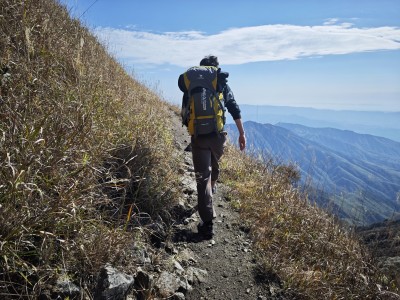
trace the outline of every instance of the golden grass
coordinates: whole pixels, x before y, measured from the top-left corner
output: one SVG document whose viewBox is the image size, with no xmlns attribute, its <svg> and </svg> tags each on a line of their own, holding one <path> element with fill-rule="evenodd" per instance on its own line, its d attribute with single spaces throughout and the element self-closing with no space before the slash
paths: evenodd
<svg viewBox="0 0 400 300">
<path fill-rule="evenodd" d="M 1 82 L 0 107 L 0 297 L 19 297 L 23 295 L 34 298 L 39 295 L 44 287 L 62 273 L 68 273 L 70 278 L 89 288 L 100 266 L 107 262 L 121 263 L 127 259 L 125 250 L 139 239 L 141 230 L 134 230 L 138 213 L 146 212 L 155 217 L 174 203 L 177 180 L 173 150 L 172 137 L 168 123 L 168 105 L 160 100 L 157 94 L 136 81 L 124 71 L 88 31 L 78 21 L 70 19 L 65 8 L 51 0 L 26 1 L 0 0 L 0 78 Z"/>
<path fill-rule="evenodd" d="M 177 198 L 178 185 L 176 156 L 174 157 L 168 104 L 160 100 L 157 94 L 136 81 L 119 65 L 78 21 L 69 19 L 67 10 L 52 0 L 19 1 L 15 0 L 0 0 L 0 253 L 0 298 L 36 298 L 60 276 L 68 276 L 90 294 L 100 267 L 108 262 L 125 267 L 125 272 L 134 272 L 135 264 L 126 250 L 144 242 L 146 230 L 140 226 L 139 214 L 145 213 L 154 218 L 168 210 Z M 223 161 L 223 180 L 232 187 L 231 199 L 241 210 L 243 218 L 248 225 L 265 268 L 277 274 L 287 288 L 295 290 L 299 299 L 378 299 L 378 283 L 384 289 L 386 283 L 371 264 L 370 259 L 356 239 L 330 216 L 307 202 L 306 197 L 291 185 L 299 178 L 294 167 L 275 164 L 272 159 L 259 162 L 229 147 Z"/>
<path fill-rule="evenodd" d="M 256 247 L 265 269 L 278 275 L 285 287 L 294 290 L 296 294 L 296 299 L 380 299 L 380 290 L 392 285 L 373 265 L 372 259 L 349 229 L 344 227 L 330 215 L 307 201 L 307 195 L 299 192 L 293 185 L 299 178 L 298 173 L 294 167 L 274 163 L 273 159 L 256 160 L 240 153 L 236 149 L 228 148 L 227 154 L 224 159 L 223 170 L 223 179 L 232 187 L 232 201 L 240 203 L 239 207 L 244 220 L 248 225 Z"/>
</svg>

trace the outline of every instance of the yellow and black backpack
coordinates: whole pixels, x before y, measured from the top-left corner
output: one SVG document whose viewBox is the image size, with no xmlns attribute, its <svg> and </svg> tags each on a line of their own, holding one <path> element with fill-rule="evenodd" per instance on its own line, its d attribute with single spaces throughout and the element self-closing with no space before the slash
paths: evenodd
<svg viewBox="0 0 400 300">
<path fill-rule="evenodd" d="M 187 126 L 189 134 L 194 136 L 203 135 L 215 132 L 219 133 L 222 131 L 225 123 L 224 106 L 222 105 L 223 97 L 223 93 L 217 90 L 217 86 L 218 68 L 211 66 L 196 66 L 188 69 L 184 74 L 184 79 L 185 85 L 188 91 L 189 100 L 186 106 L 182 108 L 182 113 L 183 123 L 188 125 Z"/>
</svg>

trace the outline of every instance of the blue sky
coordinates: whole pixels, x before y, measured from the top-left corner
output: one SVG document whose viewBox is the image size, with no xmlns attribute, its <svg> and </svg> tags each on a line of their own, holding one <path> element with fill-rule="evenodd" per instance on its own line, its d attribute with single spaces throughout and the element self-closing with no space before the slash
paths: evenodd
<svg viewBox="0 0 400 300">
<path fill-rule="evenodd" d="M 169 102 L 180 104 L 181 94 L 177 86 L 177 77 L 187 68 L 198 64 L 202 57 L 209 54 L 217 55 L 222 69 L 230 73 L 229 83 L 239 104 L 294 106 L 348 110 L 400 111 L 400 0 L 248 0 L 244 1 L 226 0 L 203 1 L 163 0 L 59 0 L 69 8 L 72 16 L 78 18 L 107 45 L 110 52 L 138 79 L 156 90 Z"/>
</svg>

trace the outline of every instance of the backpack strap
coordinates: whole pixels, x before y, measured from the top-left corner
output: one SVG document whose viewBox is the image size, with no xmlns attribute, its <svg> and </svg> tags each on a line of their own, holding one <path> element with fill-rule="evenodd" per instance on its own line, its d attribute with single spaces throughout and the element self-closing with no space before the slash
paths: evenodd
<svg viewBox="0 0 400 300">
<path fill-rule="evenodd" d="M 222 118 L 224 126 L 226 122 L 225 112 L 225 108 L 221 101 L 219 96 L 224 94 L 221 91 L 217 96 L 218 103 L 222 112 Z"/>
</svg>

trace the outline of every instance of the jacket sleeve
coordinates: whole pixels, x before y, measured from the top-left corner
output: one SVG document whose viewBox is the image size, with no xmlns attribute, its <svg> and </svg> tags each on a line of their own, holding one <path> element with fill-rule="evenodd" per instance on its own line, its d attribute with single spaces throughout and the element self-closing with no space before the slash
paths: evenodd
<svg viewBox="0 0 400 300">
<path fill-rule="evenodd" d="M 239 119 L 241 119 L 241 112 L 239 106 L 236 101 L 234 97 L 233 93 L 228 84 L 226 84 L 223 90 L 224 102 L 224 104 L 228 111 L 231 115 L 234 120 Z"/>
</svg>

